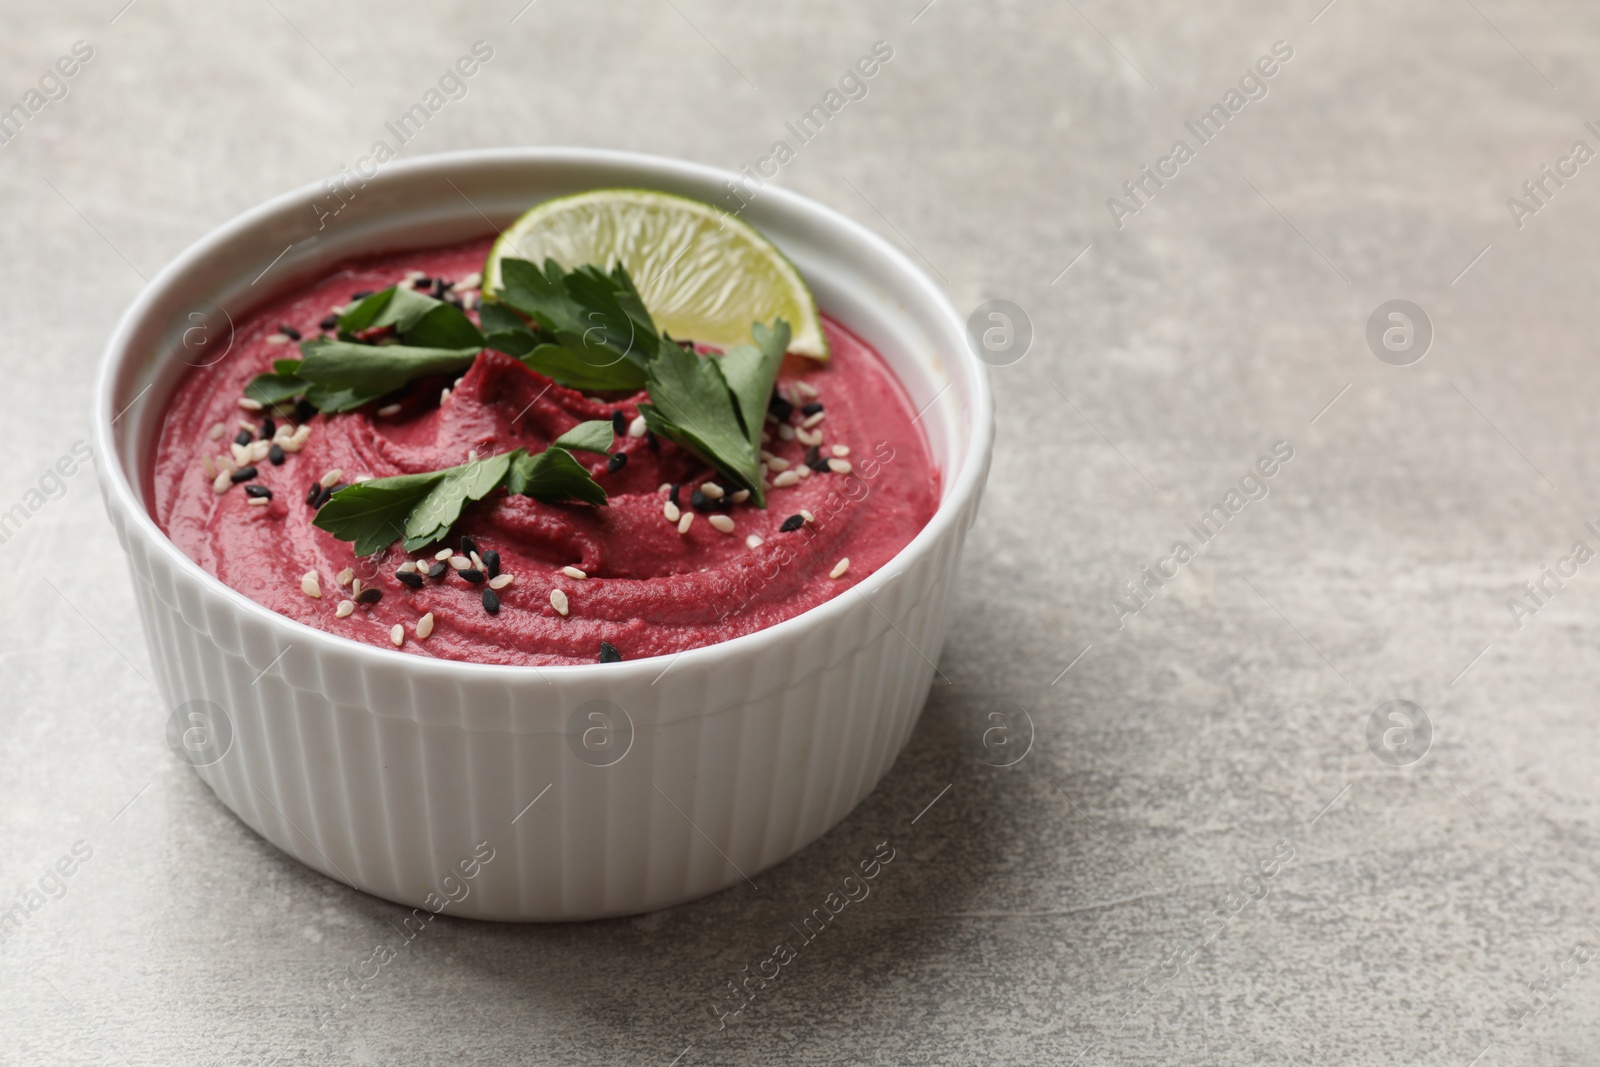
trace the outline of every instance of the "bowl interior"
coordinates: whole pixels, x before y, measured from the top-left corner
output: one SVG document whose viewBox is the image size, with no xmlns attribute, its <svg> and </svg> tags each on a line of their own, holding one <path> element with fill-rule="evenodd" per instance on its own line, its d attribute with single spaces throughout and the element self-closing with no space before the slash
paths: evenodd
<svg viewBox="0 0 1600 1067">
<path fill-rule="evenodd" d="M 491 234 L 543 199 L 597 187 L 636 185 L 689 196 L 732 210 L 740 204 L 728 191 L 734 174 L 653 157 L 583 151 L 512 151 L 458 153 L 393 165 L 363 185 L 356 179 L 287 194 L 224 225 L 181 256 L 139 297 L 111 343 L 100 401 L 114 462 L 146 515 L 149 504 L 146 474 L 168 400 L 188 369 L 229 358 L 233 328 L 261 304 L 320 277 L 342 260 L 366 254 L 461 241 Z M 768 185 L 739 214 L 773 240 L 795 263 L 813 288 L 822 309 L 876 348 L 903 384 L 921 416 L 947 500 L 977 458 L 972 447 L 987 413 L 981 370 L 964 350 L 960 323 L 932 282 L 883 241 L 847 219 L 798 196 Z"/>
</svg>

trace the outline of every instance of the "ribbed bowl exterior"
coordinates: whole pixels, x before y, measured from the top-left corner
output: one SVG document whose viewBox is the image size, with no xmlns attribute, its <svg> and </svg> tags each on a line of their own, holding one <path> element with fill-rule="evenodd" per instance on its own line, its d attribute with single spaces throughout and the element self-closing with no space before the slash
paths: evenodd
<svg viewBox="0 0 1600 1067">
<path fill-rule="evenodd" d="M 226 806 L 271 843 L 329 877 L 423 912 L 508 921 L 580 920 L 644 911 L 685 901 L 758 876 L 835 825 L 877 784 L 903 748 L 925 701 L 948 620 L 961 550 L 986 478 L 992 427 L 986 381 L 963 343 L 959 319 L 919 272 L 880 240 L 806 200 L 774 191 L 757 226 L 790 234 L 791 253 L 837 307 L 864 289 L 906 333 L 920 314 L 927 328 L 906 347 L 942 350 L 913 358 L 935 369 L 923 388 L 946 482 L 936 519 L 885 568 L 821 606 L 768 630 L 673 657 L 614 664 L 535 669 L 459 664 L 370 647 L 303 627 L 228 590 L 177 550 L 148 516 L 139 485 L 143 449 L 159 424 L 159 408 L 117 424 L 143 380 L 171 387 L 182 373 L 156 352 L 157 322 L 223 275 L 248 279 L 258 257 L 305 229 L 292 197 L 245 215 L 187 252 L 133 305 L 108 348 L 96 410 L 100 479 L 113 525 L 126 553 L 160 689 L 175 710 L 201 700 L 213 740 L 228 735 L 196 770 Z M 505 150 L 398 163 L 361 206 L 372 233 L 410 233 L 387 215 L 425 214 L 438 195 L 427 184 L 442 173 L 482 210 L 504 211 L 538 193 L 605 184 L 649 184 L 707 198 L 731 175 L 672 161 L 581 150 Z M 824 266 L 836 250 L 857 272 L 843 283 L 828 283 Z M 416 231 L 438 241 L 462 224 L 425 216 Z"/>
<path fill-rule="evenodd" d="M 396 653 L 382 662 L 295 640 L 248 618 L 119 523 L 161 690 L 174 706 L 203 699 L 226 711 L 233 737 L 225 756 L 197 771 L 225 805 L 274 845 L 327 876 L 416 909 L 446 901 L 451 915 L 500 920 L 571 920 L 640 912 L 692 899 L 754 876 L 802 848 L 844 817 L 876 785 L 906 743 L 926 697 L 948 620 L 952 583 L 967 521 L 961 522 L 871 603 L 858 599 L 839 622 L 743 658 L 737 671 L 683 660 L 659 680 L 605 689 L 547 683 L 531 670 L 515 685 L 484 677 L 446 685 L 416 685 L 409 657 Z M 611 766 L 594 766 L 574 754 L 575 734 L 564 728 L 574 708 L 599 696 L 624 709 L 633 722 L 632 748 Z M 485 842 L 494 856 L 470 882 L 456 867 Z M 528 706 L 562 729 L 529 729 L 515 710 Z"/>
</svg>

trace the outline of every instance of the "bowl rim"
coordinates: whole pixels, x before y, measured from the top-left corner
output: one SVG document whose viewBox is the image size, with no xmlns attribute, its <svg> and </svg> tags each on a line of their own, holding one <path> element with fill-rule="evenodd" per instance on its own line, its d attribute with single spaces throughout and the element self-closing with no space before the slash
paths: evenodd
<svg viewBox="0 0 1600 1067">
<path fill-rule="evenodd" d="M 447 682 L 541 680 L 625 684 L 648 672 L 659 681 L 663 661 L 711 667 L 735 657 L 758 655 L 766 645 L 791 639 L 804 629 L 830 625 L 855 606 L 839 595 L 780 622 L 733 638 L 684 650 L 606 664 L 492 664 L 406 654 L 327 632 L 280 614 L 227 585 L 180 550 L 155 521 L 129 481 L 115 431 L 115 387 L 123 367 L 134 355 L 129 341 L 161 296 L 192 264 L 289 208 L 299 209 L 322 193 L 322 184 L 313 182 L 280 194 L 238 214 L 191 243 L 156 274 L 121 315 L 102 353 L 94 390 L 92 418 L 99 479 L 108 505 L 130 526 L 124 537 L 136 533 L 177 572 L 196 582 L 233 609 L 332 654 L 358 658 L 363 668 L 409 670 L 424 678 Z M 959 474 L 924 527 L 879 569 L 852 588 L 868 599 L 941 542 L 982 492 L 994 435 L 993 399 L 986 368 L 965 341 L 965 327 L 946 293 L 897 248 L 871 230 L 823 203 L 769 182 L 761 190 L 762 199 L 779 202 L 782 210 L 819 215 L 889 263 L 927 297 L 945 333 L 962 341 L 941 354 L 950 367 L 948 388 L 970 392 L 970 425 Z M 662 175 L 720 186 L 741 176 L 719 167 L 641 152 L 579 147 L 469 149 L 426 155 L 390 164 L 368 183 L 462 166 L 505 164 L 602 165 L 634 171 L 642 184 Z"/>
</svg>

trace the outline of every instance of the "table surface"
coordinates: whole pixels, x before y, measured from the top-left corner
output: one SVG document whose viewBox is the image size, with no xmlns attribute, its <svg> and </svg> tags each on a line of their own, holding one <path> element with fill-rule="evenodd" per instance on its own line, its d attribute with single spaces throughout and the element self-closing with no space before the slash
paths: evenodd
<svg viewBox="0 0 1600 1067">
<path fill-rule="evenodd" d="M 787 5 L 675 0 L 324 4 L 77 1 L 9 7 L 0 44 L 0 108 L 20 101 L 80 39 L 94 54 L 0 151 L 2 509 L 42 502 L 0 552 L 14 597 L 0 654 L 0 908 L 77 849 L 89 857 L 0 949 L 0 1064 L 545 1063 L 1570 1064 L 1600 1062 L 1595 656 L 1599 473 L 1591 443 L 1600 374 L 1582 355 L 1592 336 L 1600 182 L 1591 164 L 1600 10 L 1488 0 L 1153 3 L 934 0 Z M 88 434 L 89 385 L 108 332 L 149 275 L 224 219 L 354 161 L 478 39 L 495 55 L 403 151 L 407 155 L 480 146 L 570 144 L 638 149 L 731 167 L 754 163 L 880 39 L 894 56 L 777 178 L 882 233 L 928 269 L 964 313 L 996 298 L 1023 308 L 1033 336 L 1023 359 L 994 369 L 999 431 L 989 495 L 970 540 L 938 683 L 908 747 L 878 789 L 835 830 L 749 887 L 656 914 L 595 924 L 515 927 L 443 919 L 345 1013 L 319 1028 L 318 992 L 387 935 L 399 910 L 299 867 L 243 827 L 163 744 L 169 705 L 155 689 L 125 569 L 89 472 L 54 483 L 46 472 Z M 781 984 L 719 1030 L 711 1006 L 872 844 L 887 838 L 901 858 Z M 1016 729 L 1009 749 L 983 737 L 993 712 L 1030 726 Z"/>
</svg>

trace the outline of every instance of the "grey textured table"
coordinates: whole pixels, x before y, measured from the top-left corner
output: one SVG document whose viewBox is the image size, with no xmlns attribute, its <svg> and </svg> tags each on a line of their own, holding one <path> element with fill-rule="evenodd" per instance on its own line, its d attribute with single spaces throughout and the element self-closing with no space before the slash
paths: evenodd
<svg viewBox="0 0 1600 1067">
<path fill-rule="evenodd" d="M 1600 179 L 1574 141 L 1594 150 L 1600 13 L 1591 5 L 1480 0 L 1149 3 L 935 0 L 776 6 L 697 0 L 313 4 L 307 0 L 8 2 L 0 20 L 0 107 L 10 107 L 82 39 L 94 54 L 0 146 L 2 511 L 23 503 L 27 520 L 0 548 L 10 593 L 0 664 L 0 910 L 40 900 L 0 936 L 0 1063 L 624 1063 L 1571 1064 L 1600 1062 L 1595 632 L 1600 473 L 1591 441 L 1600 383 L 1591 355 Z M 399 911 L 295 865 L 241 826 L 169 751 L 125 571 L 88 471 L 57 481 L 46 473 L 86 435 L 90 378 L 109 328 L 148 275 L 211 227 L 258 201 L 351 164 L 479 38 L 495 56 L 405 149 L 405 154 L 502 144 L 598 144 L 752 166 L 880 38 L 894 57 L 777 178 L 857 218 L 921 259 L 963 310 L 1000 297 L 1026 308 L 1034 338 L 1024 359 L 994 371 L 1001 427 L 989 496 L 970 543 L 959 606 L 924 720 L 884 784 L 833 833 L 749 886 L 659 914 L 589 925 L 510 927 L 440 919 L 336 1018 L 318 1014 L 321 992 L 388 939 Z M 729 988 L 881 840 L 898 850 L 884 877 L 769 989 L 718 1028 Z M 1383 313 L 1369 345 L 1368 318 L 1393 299 L 1414 301 L 1409 327 Z M 1279 441 L 1293 458 L 1249 477 Z"/>
</svg>

